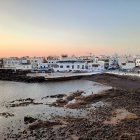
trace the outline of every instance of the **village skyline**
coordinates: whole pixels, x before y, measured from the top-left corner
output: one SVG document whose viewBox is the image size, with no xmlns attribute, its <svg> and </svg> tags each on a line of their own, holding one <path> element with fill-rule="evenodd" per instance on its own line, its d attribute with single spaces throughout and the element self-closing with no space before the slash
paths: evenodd
<svg viewBox="0 0 140 140">
<path fill-rule="evenodd" d="M 22 55 L 12 56 L 14 55 L 4 56 L 2 57 L 1 55 L 0 58 L 14 58 L 18 57 L 16 58 L 29 57 L 45 57 L 43 58 L 52 57 L 64 57 L 62 56 L 71 57 L 76 57 L 89 56 L 93 56 L 97 57 L 104 56 L 108 57 L 115 56 L 119 56 L 117 57 L 122 56 L 129 56 L 136 57 L 140 57 L 140 53 L 132 54 L 128 53 L 127 55 L 127 53 L 121 54 L 116 53 L 108 54 L 100 54 L 88 53 L 78 54 L 80 55 L 72 54 L 63 53 L 59 54 L 52 54 L 48 55 L 50 54 L 46 55 Z"/>
</svg>

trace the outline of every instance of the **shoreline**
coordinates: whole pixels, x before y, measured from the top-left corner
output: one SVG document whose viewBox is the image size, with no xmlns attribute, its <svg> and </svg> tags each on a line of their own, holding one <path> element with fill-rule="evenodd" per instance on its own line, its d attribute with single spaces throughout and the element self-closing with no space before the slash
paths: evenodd
<svg viewBox="0 0 140 140">
<path fill-rule="evenodd" d="M 38 82 L 36 83 L 46 82 L 50 82 L 65 81 L 70 80 L 81 79 L 81 78 L 89 76 L 98 74 L 100 72 L 88 73 L 62 73 L 56 74 L 58 73 L 53 74 L 50 74 L 46 73 L 42 75 L 42 73 L 37 75 L 32 73 L 29 71 L 16 71 L 16 72 L 13 70 L 8 70 L 0 69 L 0 80 L 10 81 L 19 82 L 35 83 Z"/>
<path fill-rule="evenodd" d="M 94 81 L 105 85 L 112 86 L 112 87 L 124 89 L 132 91 L 130 90 L 140 90 L 140 78 L 138 77 L 133 76 L 117 75 L 105 73 L 101 74 L 99 74 L 92 76 L 84 77 L 83 79 L 85 80 Z"/>
<path fill-rule="evenodd" d="M 131 81 L 129 80 L 138 81 L 139 84 L 140 78 L 140 77 L 131 75 L 119 75 L 111 73 L 102 72 L 86 73 L 69 73 L 51 74 L 45 73 L 47 74 L 41 75 L 39 75 L 35 76 L 37 75 L 29 72 L 31 71 L 16 71 L 16 72 L 13 70 L 2 70 L 1 68 L 0 73 L 0 80 L 7 81 L 21 82 L 32 83 L 50 82 L 65 81 L 69 80 L 82 79 L 86 79 L 86 80 L 98 82 L 104 84 L 110 84 L 114 86 L 115 86 L 118 84 L 114 82 L 115 78 L 119 79 L 119 78 L 124 81 L 126 80 Z M 109 78 L 112 78 L 111 81 L 112 79 L 114 83 L 113 84 L 109 83 Z M 103 78 L 107 78 L 108 79 L 103 79 Z M 113 78 L 114 77 L 114 80 Z"/>
<path fill-rule="evenodd" d="M 78 92 L 68 96 L 64 95 L 60 95 L 50 96 L 53 98 L 58 98 L 55 103 L 50 104 L 57 108 L 63 108 L 67 111 L 67 108 L 76 109 L 80 111 L 83 110 L 88 112 L 88 114 L 82 117 L 78 116 L 74 116 L 70 114 L 66 116 L 53 116 L 51 120 L 47 118 L 44 120 L 39 119 L 28 116 L 24 116 L 24 118 L 27 124 L 24 130 L 20 130 L 15 133 L 12 129 L 7 131 L 4 135 L 6 139 L 47 139 L 54 140 L 52 139 L 65 140 L 91 140 L 95 139 L 114 140 L 132 139 L 137 140 L 140 136 L 140 108 L 139 110 L 140 102 L 140 79 L 135 77 L 115 75 L 109 74 L 103 73 L 105 74 L 99 74 L 91 76 L 83 77 L 82 79 L 96 82 L 110 86 L 114 88 L 104 91 L 98 95 L 91 95 L 84 97 Z M 25 103 L 38 105 L 38 103 L 34 103 L 32 99 L 20 100 L 18 104 L 12 104 L 12 107 L 20 107 L 21 105 L 25 105 Z M 70 104 L 67 104 L 66 100 L 62 97 L 66 97 L 67 100 L 70 100 Z M 11 114 L 5 113 L 4 115 L 13 115 Z M 92 108 L 91 105 L 96 105 Z M 12 103 L 17 102 L 18 101 L 13 101 Z M 77 102 L 73 102 L 74 99 Z M 46 98 L 50 98 L 50 97 L 43 97 Z"/>
</svg>

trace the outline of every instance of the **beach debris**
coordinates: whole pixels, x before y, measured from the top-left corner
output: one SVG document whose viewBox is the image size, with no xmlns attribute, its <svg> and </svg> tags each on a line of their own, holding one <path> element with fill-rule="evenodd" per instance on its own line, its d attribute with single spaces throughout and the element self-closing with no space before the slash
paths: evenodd
<svg viewBox="0 0 140 140">
<path fill-rule="evenodd" d="M 0 116 L 7 118 L 9 117 L 13 117 L 14 115 L 14 114 L 6 112 L 2 112 L 4 113 L 0 113 Z"/>
<path fill-rule="evenodd" d="M 98 101 L 100 102 L 97 102 L 91 105 L 94 107 L 97 108 L 103 107 L 105 105 L 102 101 Z"/>
<path fill-rule="evenodd" d="M 37 130 L 41 128 L 54 127 L 52 126 L 62 125 L 62 123 L 54 121 L 47 121 L 39 120 L 35 122 L 34 122 L 28 126 L 27 130 L 31 131 L 32 130 Z"/>
<path fill-rule="evenodd" d="M 112 112 L 112 116 L 109 120 L 105 120 L 104 123 L 105 124 L 110 124 L 115 125 L 119 123 L 121 121 L 127 119 L 125 120 L 129 119 L 127 120 L 132 119 L 138 119 L 139 118 L 136 114 L 128 112 L 126 109 L 116 109 L 116 110 Z"/>
<path fill-rule="evenodd" d="M 25 116 L 24 119 L 24 123 L 27 124 L 35 122 L 37 119 L 34 118 L 29 116 Z"/>
<path fill-rule="evenodd" d="M 55 94 L 57 95 L 52 95 L 41 98 L 42 100 L 48 98 L 62 98 L 68 95 L 64 94 Z"/>
<path fill-rule="evenodd" d="M 31 105 L 39 105 L 44 103 L 38 103 L 34 102 L 34 99 L 28 98 L 26 99 L 19 99 L 9 102 L 11 103 L 6 104 L 6 107 L 20 107 L 23 106 L 21 107 L 26 106 L 33 104 Z"/>
</svg>

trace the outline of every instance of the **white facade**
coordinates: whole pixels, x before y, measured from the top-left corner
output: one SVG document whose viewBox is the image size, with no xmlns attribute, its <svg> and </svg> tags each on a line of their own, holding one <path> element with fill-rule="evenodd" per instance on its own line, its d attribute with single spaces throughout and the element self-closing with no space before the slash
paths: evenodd
<svg viewBox="0 0 140 140">
<path fill-rule="evenodd" d="M 31 63 L 32 67 L 32 69 L 37 70 L 38 69 L 38 65 L 39 63 L 43 63 L 43 62 L 45 58 L 43 57 L 33 57 L 26 59 L 30 62 L 28 63 Z"/>
<path fill-rule="evenodd" d="M 7 58 L 3 59 L 3 68 L 13 69 L 19 65 L 20 65 L 21 61 L 20 63 L 20 59 L 16 58 Z"/>
<path fill-rule="evenodd" d="M 93 55 L 89 55 L 91 56 L 80 56 L 79 58 L 83 60 L 87 61 L 91 60 L 89 61 L 95 61 L 95 56 Z"/>
<path fill-rule="evenodd" d="M 14 68 L 17 70 L 32 70 L 32 65 L 31 64 L 27 64 L 25 65 L 18 65 Z"/>
<path fill-rule="evenodd" d="M 86 63 L 83 61 L 76 60 L 78 61 L 72 60 L 59 60 L 61 61 L 57 61 L 57 62 L 53 67 L 54 71 L 57 72 L 72 71 L 87 71 L 86 67 Z"/>
<path fill-rule="evenodd" d="M 48 68 L 48 63 L 39 63 L 38 66 L 38 70 L 47 70 Z"/>
<path fill-rule="evenodd" d="M 32 58 L 27 58 L 27 60 L 29 60 L 31 64 L 34 63 L 42 63 L 43 62 L 45 58 L 43 57 L 30 57 Z"/>
<path fill-rule="evenodd" d="M 32 70 L 32 65 L 26 61 L 26 59 L 23 60 L 22 58 L 7 58 L 3 59 L 3 68 L 7 69 L 11 69 L 24 70 Z"/>
<path fill-rule="evenodd" d="M 57 61 L 61 59 L 57 56 L 48 56 L 47 59 L 48 64 L 48 68 L 52 68 L 54 64 L 56 64 Z"/>
<path fill-rule="evenodd" d="M 64 56 L 66 57 L 62 56 L 61 58 L 59 57 L 48 57 L 47 60 L 43 57 L 31 57 L 25 56 L 27 57 L 17 58 L 7 58 L 3 59 L 2 64 L 3 62 L 3 64 L 2 68 L 9 69 L 26 70 L 54 70 L 54 72 L 70 72 L 68 71 L 75 72 L 90 72 L 99 71 L 103 71 L 105 66 L 105 62 L 103 61 L 99 61 L 98 58 L 97 58 L 93 56 L 88 57 L 88 56 L 83 57 L 79 57 L 71 56 L 73 57 Z"/>
<path fill-rule="evenodd" d="M 120 69 L 125 70 L 133 70 L 135 67 L 136 66 L 134 61 L 132 57 L 130 56 L 126 56 L 124 57 L 120 57 L 118 60 L 118 62 Z"/>
<path fill-rule="evenodd" d="M 81 60 L 77 59 L 73 60 L 75 59 L 72 60 L 65 59 L 58 61 L 57 62 L 54 66 L 53 68 L 55 72 L 60 72 L 71 71 L 76 72 L 74 71 L 87 72 L 102 71 L 104 70 L 104 63 L 105 65 L 104 61 L 100 61 L 87 63 L 88 62 Z"/>
<path fill-rule="evenodd" d="M 114 56 L 112 57 L 110 57 L 109 62 L 109 67 L 107 68 L 112 69 L 117 69 L 118 67 L 118 58 Z"/>
<path fill-rule="evenodd" d="M 140 67 L 140 58 L 137 58 L 136 61 L 136 66 L 139 67 Z"/>
<path fill-rule="evenodd" d="M 103 61 L 97 61 L 99 62 L 89 63 L 88 64 L 88 71 L 90 72 L 99 71 L 103 71 L 105 68 L 105 62 Z"/>
<path fill-rule="evenodd" d="M 120 66 L 121 69 L 124 70 L 133 70 L 135 67 L 135 63 L 128 62 L 126 63 L 122 63 Z"/>
</svg>

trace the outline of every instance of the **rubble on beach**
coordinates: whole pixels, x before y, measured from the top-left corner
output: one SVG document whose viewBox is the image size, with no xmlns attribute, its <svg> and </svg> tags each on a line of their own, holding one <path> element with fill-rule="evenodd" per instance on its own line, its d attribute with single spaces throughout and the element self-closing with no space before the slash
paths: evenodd
<svg viewBox="0 0 140 140">
<path fill-rule="evenodd" d="M 71 114 L 63 116 L 61 115 L 54 116 L 51 118 L 47 118 L 43 120 L 29 116 L 25 116 L 24 119 L 25 125 L 25 129 L 19 131 L 15 133 L 11 130 L 4 134 L 7 139 L 38 139 L 61 140 L 125 140 L 139 140 L 140 136 L 140 93 L 140 80 L 136 79 L 125 79 L 120 77 L 112 76 L 108 75 L 107 79 L 107 75 L 100 75 L 93 77 L 88 77 L 88 80 L 94 80 L 104 84 L 112 86 L 113 88 L 98 94 L 93 94 L 87 96 L 83 96 L 84 92 L 79 90 L 68 95 L 58 95 L 60 94 L 54 96 L 42 97 L 42 101 L 48 98 L 56 98 L 56 101 L 50 105 L 57 108 L 64 108 L 67 112 L 67 109 L 79 110 L 86 110 L 87 114 L 84 116 L 75 116 Z M 122 83 L 125 81 L 124 85 Z M 134 86 L 131 88 L 130 86 Z M 30 102 L 34 102 L 33 100 Z"/>
</svg>

